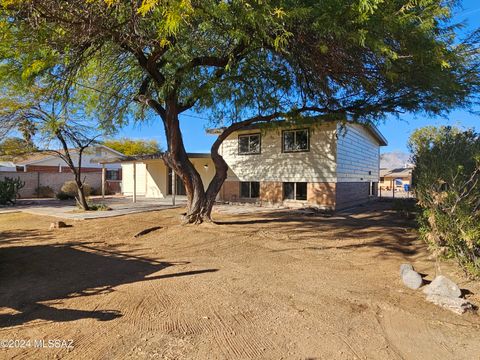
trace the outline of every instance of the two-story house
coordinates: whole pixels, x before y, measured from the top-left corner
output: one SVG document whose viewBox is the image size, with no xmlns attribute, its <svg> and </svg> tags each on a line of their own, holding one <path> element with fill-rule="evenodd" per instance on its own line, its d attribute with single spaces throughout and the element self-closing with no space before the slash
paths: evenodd
<svg viewBox="0 0 480 360">
<path fill-rule="evenodd" d="M 218 196 L 219 201 L 246 202 L 258 202 L 264 204 L 282 204 L 288 206 L 316 206 L 327 209 L 340 209 L 364 202 L 376 194 L 379 178 L 379 160 L 380 146 L 385 146 L 388 142 L 373 125 L 345 124 L 332 121 L 327 123 L 292 127 L 283 122 L 274 128 L 263 129 L 253 126 L 234 133 L 221 144 L 220 152 L 229 166 L 228 176 Z M 163 198 L 171 195 L 173 180 L 170 171 L 159 157 L 147 157 L 122 163 L 123 181 L 123 191 L 125 195 L 132 195 L 135 189 L 136 195 Z M 200 174 L 206 188 L 213 177 L 215 169 L 209 154 L 189 154 L 190 159 Z M 186 191 L 178 178 L 176 184 L 176 195 L 184 195 Z M 221 129 L 208 130 L 213 134 L 218 133 Z"/>
</svg>

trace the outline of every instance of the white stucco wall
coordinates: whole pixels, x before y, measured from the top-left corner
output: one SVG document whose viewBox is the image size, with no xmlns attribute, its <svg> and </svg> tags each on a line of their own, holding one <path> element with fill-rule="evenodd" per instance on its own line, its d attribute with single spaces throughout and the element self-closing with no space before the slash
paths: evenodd
<svg viewBox="0 0 480 360">
<path fill-rule="evenodd" d="M 337 153 L 337 182 L 377 182 L 379 178 L 379 167 L 380 149 L 378 141 L 373 137 L 365 127 L 355 124 L 350 124 L 343 130 L 338 128 Z"/>
<path fill-rule="evenodd" d="M 133 163 L 121 163 L 122 171 L 122 194 L 129 196 L 133 195 L 133 183 L 134 185 L 133 176 Z M 140 196 L 145 196 L 147 190 L 146 173 L 146 164 L 138 162 L 136 164 L 136 194 Z"/>
<path fill-rule="evenodd" d="M 168 194 L 168 171 L 162 159 L 156 159 L 154 160 L 147 160 L 144 162 L 137 162 L 136 168 L 137 176 L 136 182 L 137 184 L 137 195 L 155 198 L 165 198 Z M 200 175 L 205 189 L 207 188 L 215 173 L 215 168 L 213 162 L 210 158 L 191 158 L 190 160 Z M 122 163 L 122 193 L 128 196 L 133 195 L 133 163 Z"/>
<path fill-rule="evenodd" d="M 310 151 L 294 153 L 282 153 L 282 129 L 261 132 L 261 154 L 238 155 L 238 135 L 259 133 L 259 130 L 240 131 L 229 136 L 223 143 L 220 151 L 230 168 L 228 180 L 253 181 L 312 182 L 334 182 L 336 178 L 336 124 L 326 124 L 310 128 Z M 291 129 L 300 129 L 305 127 L 299 126 Z"/>
</svg>

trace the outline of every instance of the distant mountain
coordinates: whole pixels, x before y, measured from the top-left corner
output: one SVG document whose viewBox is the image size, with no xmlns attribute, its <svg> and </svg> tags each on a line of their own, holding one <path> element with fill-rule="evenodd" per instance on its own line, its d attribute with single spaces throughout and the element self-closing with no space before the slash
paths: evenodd
<svg viewBox="0 0 480 360">
<path fill-rule="evenodd" d="M 387 169 L 396 168 L 403 168 L 407 163 L 410 167 L 411 166 L 410 159 L 410 154 L 404 152 L 398 151 L 393 151 L 395 152 L 390 152 L 381 154 L 380 159 L 380 167 L 383 168 L 389 168 Z"/>
</svg>

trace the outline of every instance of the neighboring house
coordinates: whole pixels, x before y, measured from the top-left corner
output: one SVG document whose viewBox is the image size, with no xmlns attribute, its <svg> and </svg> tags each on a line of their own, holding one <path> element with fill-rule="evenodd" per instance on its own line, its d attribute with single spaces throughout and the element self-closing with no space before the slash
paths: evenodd
<svg viewBox="0 0 480 360">
<path fill-rule="evenodd" d="M 16 172 L 17 170 L 16 164 L 11 161 L 0 161 L 0 172 Z"/>
<path fill-rule="evenodd" d="M 379 178 L 379 148 L 387 144 L 386 140 L 375 127 L 355 124 L 342 125 L 334 121 L 318 125 L 289 127 L 281 123 L 274 129 L 263 130 L 257 127 L 250 127 L 234 133 L 223 142 L 220 152 L 229 166 L 227 178 L 218 196 L 219 201 L 246 202 L 254 202 L 292 206 L 316 206 L 327 209 L 340 209 L 367 201 L 371 197 L 376 195 Z M 171 172 L 165 165 L 162 159 L 158 157 L 142 158 L 122 163 L 123 179 L 123 191 L 125 195 L 132 195 L 134 187 L 133 176 L 135 166 L 135 182 L 136 194 L 151 197 L 165 198 L 171 194 L 172 182 Z M 215 168 L 209 154 L 189 154 L 190 159 L 201 176 L 205 187 L 209 184 L 215 172 Z M 183 184 L 177 179 L 177 194 L 185 194 Z M 220 131 L 215 129 L 208 132 L 214 134 Z"/>
<path fill-rule="evenodd" d="M 54 153 L 48 152 L 36 152 L 25 158 L 21 158 L 15 162 L 17 166 L 23 168 L 23 172 L 48 172 L 53 173 L 72 172 L 66 162 Z M 101 171 L 102 167 L 98 160 L 106 158 L 116 159 L 125 157 L 124 155 L 115 150 L 103 145 L 98 145 L 85 149 L 82 155 L 82 172 L 96 172 Z M 115 163 L 104 164 L 107 170 L 107 180 L 121 180 L 121 164 L 117 162 Z M 69 149 L 74 165 L 78 165 L 78 151 L 75 149 Z"/>
<path fill-rule="evenodd" d="M 413 167 L 404 167 L 406 168 L 384 169 L 380 169 L 380 179 L 379 186 L 381 191 L 392 191 L 393 189 L 396 191 L 409 191 L 411 186 L 412 180 L 412 175 Z"/>
<path fill-rule="evenodd" d="M 55 193 L 59 191 L 64 182 L 73 180 L 73 176 L 72 172 L 64 160 L 60 158 L 57 154 L 49 152 L 36 152 L 26 157 L 18 158 L 5 165 L 9 165 L 8 170 L 2 171 L 0 178 L 7 177 L 17 177 L 26 183 L 20 194 L 23 197 L 33 197 L 39 194 L 39 188 L 49 186 Z M 102 187 L 102 182 L 105 186 L 104 188 L 107 193 L 121 193 L 121 180 L 122 174 L 120 160 L 126 157 L 117 151 L 103 145 L 95 145 L 85 150 L 82 155 L 82 178 L 98 192 L 100 192 Z M 75 165 L 78 164 L 78 153 L 76 149 L 71 149 L 70 154 Z M 102 171 L 105 167 L 105 182 L 102 181 Z M 101 164 L 106 161 L 109 163 Z"/>
</svg>

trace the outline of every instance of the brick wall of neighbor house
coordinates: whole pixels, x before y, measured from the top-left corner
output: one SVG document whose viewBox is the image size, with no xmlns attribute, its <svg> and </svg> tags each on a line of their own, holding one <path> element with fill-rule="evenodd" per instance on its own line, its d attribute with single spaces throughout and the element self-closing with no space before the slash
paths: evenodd
<svg viewBox="0 0 480 360">
<path fill-rule="evenodd" d="M 260 201 L 265 202 L 269 204 L 281 203 L 283 200 L 283 191 L 282 182 L 268 181 L 260 182 Z"/>
<path fill-rule="evenodd" d="M 0 179 L 4 180 L 5 177 L 18 178 L 25 182 L 25 187 L 20 190 L 20 197 L 25 198 L 36 197 L 36 190 L 38 186 L 48 186 L 52 188 L 54 192 L 58 192 L 66 181 L 72 181 L 74 176 L 70 173 L 60 173 L 38 172 L 0 172 Z M 92 186 L 95 190 L 100 191 L 101 185 L 101 172 L 89 172 L 84 174 L 85 182 Z"/>
<path fill-rule="evenodd" d="M 323 208 L 330 209 L 334 209 L 336 205 L 336 183 L 308 183 L 307 188 L 307 203 L 313 205 L 319 206 Z"/>
<path fill-rule="evenodd" d="M 370 198 L 369 194 L 370 190 L 370 183 L 364 182 L 345 182 L 341 183 L 336 183 L 336 210 L 344 209 L 345 208 L 356 205 L 366 202 Z"/>
<path fill-rule="evenodd" d="M 26 168 L 26 172 L 39 172 L 60 173 L 58 172 L 66 173 L 70 173 L 72 172 L 70 168 L 69 167 L 65 165 L 60 168 L 59 166 L 55 166 L 35 165 L 27 165 Z M 98 172 L 101 170 L 98 168 L 82 167 L 82 172 Z"/>
</svg>

